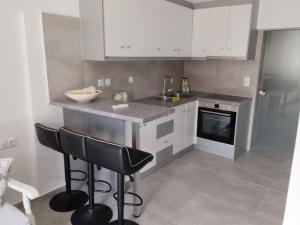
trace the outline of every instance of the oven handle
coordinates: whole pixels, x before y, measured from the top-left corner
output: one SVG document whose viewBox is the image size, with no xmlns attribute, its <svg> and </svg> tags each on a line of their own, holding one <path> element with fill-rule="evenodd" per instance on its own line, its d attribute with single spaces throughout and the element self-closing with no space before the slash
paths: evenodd
<svg viewBox="0 0 300 225">
<path fill-rule="evenodd" d="M 229 116 L 230 118 L 231 114 L 222 113 L 210 111 L 204 110 L 200 110 L 201 112 L 213 114 L 225 116 Z"/>
</svg>

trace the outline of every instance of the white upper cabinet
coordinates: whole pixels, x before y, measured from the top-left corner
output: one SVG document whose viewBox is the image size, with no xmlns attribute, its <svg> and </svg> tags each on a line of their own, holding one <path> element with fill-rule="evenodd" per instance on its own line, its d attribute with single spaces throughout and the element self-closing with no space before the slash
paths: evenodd
<svg viewBox="0 0 300 225">
<path fill-rule="evenodd" d="M 249 41 L 250 28 L 251 18 L 251 14 L 252 6 L 250 5 L 242 5 L 238 6 L 234 6 L 230 7 L 230 12 L 228 26 L 228 32 L 227 41 L 226 56 L 235 57 L 247 57 Z"/>
<path fill-rule="evenodd" d="M 161 35 L 164 39 L 163 46 L 166 51 L 164 56 L 190 57 L 191 53 L 193 15 L 193 10 L 168 1 L 163 1 L 163 6 L 161 10 L 164 14 L 162 20 L 158 22 L 158 26 L 162 26 L 163 29 L 161 34 L 158 33 L 159 37 Z"/>
<path fill-rule="evenodd" d="M 199 9 L 194 11 L 193 22 L 193 28 L 192 49 L 192 57 L 206 57 L 207 55 L 208 30 L 209 9 Z"/>
<path fill-rule="evenodd" d="M 226 57 L 247 58 L 249 43 L 250 29 L 252 9 L 252 5 L 248 4 L 246 5 L 230 6 L 195 10 L 194 17 L 193 33 L 192 52 L 192 57 Z"/>
<path fill-rule="evenodd" d="M 209 19 L 208 24 L 209 22 L 208 31 L 208 56 L 225 56 L 226 54 L 225 48 L 226 46 L 228 27 L 228 23 L 230 7 L 219 7 L 217 8 L 211 8 L 209 12 Z"/>
<path fill-rule="evenodd" d="M 258 19 L 257 28 L 261 30 L 267 30 L 288 29 L 300 29 L 300 15 L 299 11 L 300 7 L 300 0 L 260 0 L 259 3 L 259 15 Z"/>
<path fill-rule="evenodd" d="M 191 49 L 192 25 L 193 10 L 164 0 L 80 0 L 80 12 L 82 28 L 82 34 L 83 58 L 93 60 L 105 60 L 111 57 L 189 57 Z"/>
</svg>

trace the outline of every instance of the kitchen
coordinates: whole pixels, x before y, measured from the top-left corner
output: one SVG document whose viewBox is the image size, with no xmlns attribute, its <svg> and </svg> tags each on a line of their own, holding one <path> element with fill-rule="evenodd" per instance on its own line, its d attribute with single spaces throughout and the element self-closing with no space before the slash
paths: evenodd
<svg viewBox="0 0 300 225">
<path fill-rule="evenodd" d="M 247 153 L 253 146 L 256 121 L 255 115 L 260 82 L 261 62 L 264 55 L 264 33 L 255 31 L 258 14 L 258 6 L 255 1 L 222 1 L 199 3 L 193 5 L 186 2 L 178 4 L 178 1 L 132 1 L 132 5 L 124 1 L 100 1 L 79 1 L 80 17 L 61 16 L 49 12 L 41 14 L 41 24 L 43 32 L 47 72 L 48 102 L 56 108 L 63 108 L 64 126 L 77 131 L 112 142 L 137 148 L 151 153 L 155 159 L 142 170 L 142 177 L 153 174 L 161 168 L 169 166 L 190 152 L 200 150 L 227 158 L 239 162 L 247 157 Z M 65 97 L 65 91 L 92 86 L 103 91 L 92 103 L 78 103 Z M 135 193 L 143 193 L 143 184 L 139 185 L 140 177 L 136 175 L 134 185 Z M 125 102 L 113 100 L 116 94 L 125 92 Z M 188 77 L 188 88 L 192 92 L 180 93 L 188 90 L 182 87 L 183 77 Z M 109 171 L 103 171 L 98 174 L 103 180 L 111 176 Z M 85 168 L 79 161 L 72 161 L 72 167 Z M 135 216 L 142 215 L 139 207 L 135 207 Z M 210 157 L 202 153 L 201 158 Z M 218 128 L 223 136 L 219 137 Z M 220 164 L 225 163 L 220 157 Z M 174 18 L 181 18 L 175 22 Z"/>
</svg>

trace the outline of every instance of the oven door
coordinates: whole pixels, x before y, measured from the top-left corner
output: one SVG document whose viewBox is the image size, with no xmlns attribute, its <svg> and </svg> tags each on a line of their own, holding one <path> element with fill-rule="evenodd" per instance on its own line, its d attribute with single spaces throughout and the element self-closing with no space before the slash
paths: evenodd
<svg viewBox="0 0 300 225">
<path fill-rule="evenodd" d="M 231 112 L 220 110 L 215 109 L 211 109 L 199 107 L 198 112 L 198 117 L 197 136 L 203 138 L 224 143 L 232 145 L 234 144 L 235 129 L 236 119 L 236 112 Z"/>
</svg>

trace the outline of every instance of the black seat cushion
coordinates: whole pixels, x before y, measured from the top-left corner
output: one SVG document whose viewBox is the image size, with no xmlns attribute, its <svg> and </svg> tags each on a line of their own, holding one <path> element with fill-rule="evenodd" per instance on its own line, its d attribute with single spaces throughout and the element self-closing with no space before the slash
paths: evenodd
<svg viewBox="0 0 300 225">
<path fill-rule="evenodd" d="M 127 147 L 126 147 L 128 151 L 129 155 L 129 159 L 130 165 L 126 168 L 127 172 L 125 174 L 129 175 L 134 173 L 140 170 L 150 162 L 153 160 L 153 155 L 147 152 Z"/>
<path fill-rule="evenodd" d="M 64 153 L 62 147 L 61 149 L 60 136 L 59 130 L 48 127 L 39 123 L 37 123 L 35 124 L 37 136 L 40 143 L 45 146 L 49 148 L 59 152 Z"/>
<path fill-rule="evenodd" d="M 153 156 L 149 153 L 134 149 L 124 146 L 109 142 L 98 139 L 97 138 L 87 137 L 86 141 L 87 157 L 88 161 L 92 163 L 122 174 L 129 175 L 137 172 L 138 171 L 151 161 L 153 160 Z"/>
<path fill-rule="evenodd" d="M 86 136 L 84 135 L 63 127 L 63 128 L 60 129 L 60 135 L 61 145 L 64 151 L 69 154 L 73 156 L 82 160 L 87 161 L 86 152 L 85 140 Z"/>
</svg>

